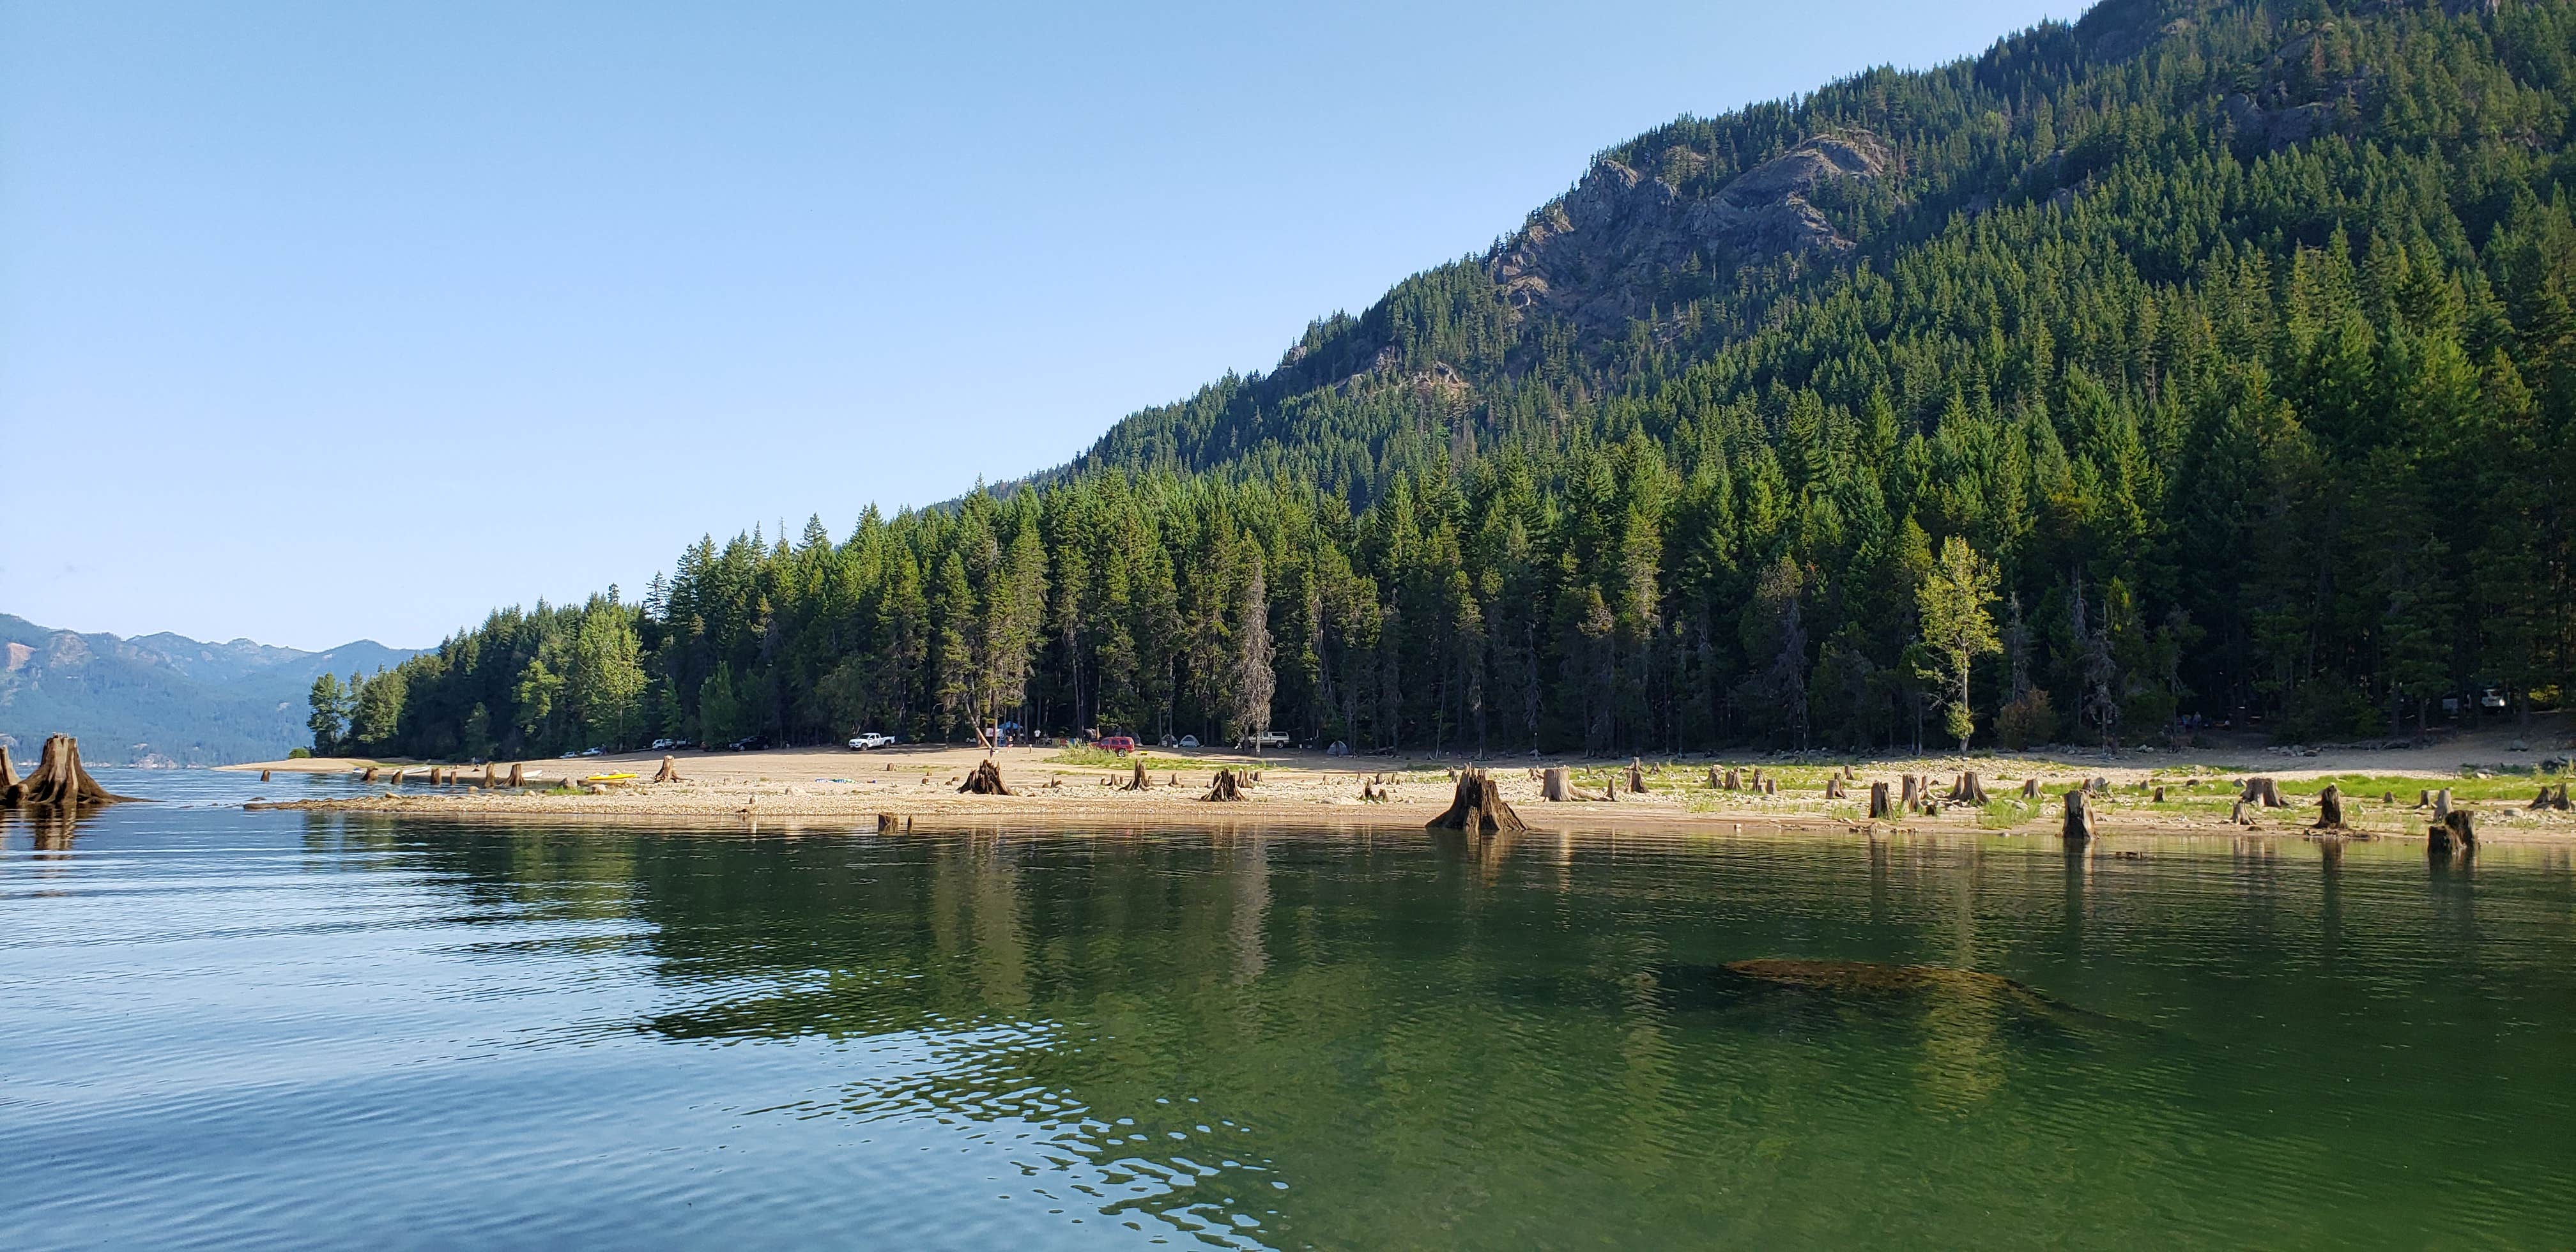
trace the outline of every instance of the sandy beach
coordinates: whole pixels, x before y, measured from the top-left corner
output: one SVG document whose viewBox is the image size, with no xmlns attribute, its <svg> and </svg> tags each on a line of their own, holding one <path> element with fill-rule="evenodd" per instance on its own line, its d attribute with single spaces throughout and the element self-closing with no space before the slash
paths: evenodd
<svg viewBox="0 0 2576 1252">
<path fill-rule="evenodd" d="M 1643 794 L 1627 790 L 1627 760 L 1521 757 L 1482 761 L 1526 822 L 1540 830 L 1656 826 L 1698 829 L 1864 827 L 1869 783 L 1927 776 L 1941 799 L 1964 771 L 1976 771 L 1993 800 L 1986 805 L 1944 804 L 1893 823 L 1898 830 L 2054 834 L 2060 793 L 2099 778 L 2110 788 L 2096 804 L 2103 834 L 2301 835 L 2316 821 L 2316 793 L 2332 780 L 2343 793 L 2349 827 L 2363 834 L 2421 838 L 2427 818 L 2416 806 L 2423 792 L 2444 788 L 2477 813 L 2482 838 L 2576 840 L 2576 816 L 2531 808 L 2540 762 L 2567 755 L 2563 726 L 2537 724 L 2527 732 L 2497 731 L 2418 747 L 2285 750 L 2257 745 L 2216 749 L 1873 758 L 1685 756 L 1642 760 Z M 1089 752 L 1019 746 L 992 753 L 1012 796 L 959 794 L 958 784 L 987 754 L 970 746 L 918 745 L 861 752 L 835 748 L 673 754 L 681 782 L 652 784 L 662 753 L 519 761 L 527 787 L 481 787 L 482 767 L 461 766 L 453 786 L 427 782 L 428 762 L 308 758 L 226 767 L 296 773 L 347 773 L 378 767 L 379 794 L 274 803 L 273 807 L 480 817 L 526 816 L 877 825 L 880 819 L 947 826 L 1034 820 L 1084 826 L 1266 822 L 1418 827 L 1448 807 L 1463 755 L 1332 757 L 1317 753 L 1145 752 L 1150 789 L 1126 790 L 1133 769 Z M 2250 827 L 2229 820 L 2244 777 L 2276 778 L 2290 807 L 2254 810 Z M 1539 767 L 1567 765 L 1582 792 L 1613 798 L 1551 804 L 1540 797 Z M 1220 769 L 1257 773 L 1240 802 L 1203 800 Z M 1776 793 L 1724 789 L 1711 779 L 1729 768 L 1773 779 Z M 1827 798 L 1826 779 L 1849 771 L 1848 798 Z M 2037 778 L 2043 796 L 2036 804 L 2019 799 L 2024 780 Z"/>
</svg>

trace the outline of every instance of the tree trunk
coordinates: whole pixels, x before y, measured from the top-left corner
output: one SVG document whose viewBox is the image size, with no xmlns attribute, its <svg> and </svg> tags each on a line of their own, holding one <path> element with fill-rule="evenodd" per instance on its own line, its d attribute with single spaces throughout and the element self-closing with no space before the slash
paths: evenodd
<svg viewBox="0 0 2576 1252">
<path fill-rule="evenodd" d="M 2341 793 L 2336 785 L 2329 783 L 2319 795 L 2320 816 L 2312 828 L 2323 830 L 2342 830 L 2345 826 Z"/>
<path fill-rule="evenodd" d="M 1234 770 L 1221 768 L 1213 777 L 1211 788 L 1199 798 L 1204 801 L 1232 802 L 1248 800 L 1242 789 L 1242 781 Z"/>
<path fill-rule="evenodd" d="M 0 786 L 0 807 L 75 807 L 85 804 L 102 804 L 128 799 L 108 792 L 89 775 L 80 761 L 76 738 L 58 733 L 46 738 L 36 769 L 23 779 Z"/>
<path fill-rule="evenodd" d="M 1873 820 L 1893 820 L 1895 816 L 1895 806 L 1891 803 L 1890 785 L 1885 782 L 1875 782 L 1870 784 L 1869 817 Z"/>
<path fill-rule="evenodd" d="M 1427 829 L 1451 829 L 1474 833 L 1524 831 L 1527 827 L 1502 796 L 1497 782 L 1481 769 L 1472 767 L 1460 773 L 1451 807 L 1425 825 Z"/>
<path fill-rule="evenodd" d="M 2084 790 L 2079 788 L 2065 793 L 2062 837 L 2067 843 L 2078 845 L 2088 842 L 2095 834 L 2094 820 Z"/>
<path fill-rule="evenodd" d="M 996 763 L 989 757 L 978 763 L 958 788 L 959 793 L 1008 796 L 1013 794 L 1003 782 Z"/>
<path fill-rule="evenodd" d="M 1952 789 L 1949 798 L 1954 802 L 1969 803 L 1981 806 L 1989 803 L 1989 795 L 1983 787 L 1978 772 L 1966 771 L 1961 774 Z"/>
<path fill-rule="evenodd" d="M 1543 773 L 1542 798 L 1549 802 L 1563 802 L 1573 800 L 1569 771 L 1565 766 L 1548 767 Z"/>
</svg>

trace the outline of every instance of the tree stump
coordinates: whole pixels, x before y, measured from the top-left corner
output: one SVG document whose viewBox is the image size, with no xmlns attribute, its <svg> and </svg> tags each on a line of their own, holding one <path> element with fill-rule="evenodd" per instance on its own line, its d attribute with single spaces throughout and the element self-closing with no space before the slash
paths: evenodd
<svg viewBox="0 0 2576 1252">
<path fill-rule="evenodd" d="M 1901 807 L 1910 812 L 1916 807 L 1919 797 L 1918 779 L 1910 774 L 1902 777 L 1902 790 L 1900 799 Z"/>
<path fill-rule="evenodd" d="M 1452 806 L 1426 824 L 1426 829 L 1451 829 L 1474 833 L 1500 833 L 1525 831 L 1527 827 L 1501 795 L 1499 784 L 1482 770 L 1472 767 L 1458 775 Z"/>
<path fill-rule="evenodd" d="M 2166 793 L 2163 787 L 2159 786 L 2154 789 L 2151 799 L 2151 803 L 2160 804 L 2166 803 Z"/>
<path fill-rule="evenodd" d="M 2106 777 L 2096 776 L 2089 784 L 2090 795 L 2108 795 L 2110 787 Z"/>
<path fill-rule="evenodd" d="M 2462 849 L 2473 851 L 2477 843 L 2473 811 L 2465 809 L 2455 809 L 2445 816 L 2445 825 Z"/>
<path fill-rule="evenodd" d="M 891 813 L 878 813 L 876 819 L 876 829 L 878 833 L 892 833 L 898 830 L 899 824 L 897 816 Z"/>
<path fill-rule="evenodd" d="M 1889 783 L 1884 782 L 1873 782 L 1870 786 L 1869 817 L 1873 820 L 1893 820 L 1896 812 L 1891 796 Z"/>
<path fill-rule="evenodd" d="M 1951 790 L 1949 798 L 1952 802 L 1973 804 L 1981 806 L 1989 803 L 1989 797 L 1981 782 L 1978 773 L 1973 770 L 1961 773 Z"/>
<path fill-rule="evenodd" d="M 2545 810 L 2551 808 L 2552 789 L 2549 785 L 2544 784 L 2539 787 L 2538 794 L 2528 806 L 2532 810 Z"/>
<path fill-rule="evenodd" d="M 1013 794 L 1004 784 L 996 764 L 992 759 L 988 758 L 977 764 L 957 789 L 961 794 L 996 795 L 1007 796 Z"/>
<path fill-rule="evenodd" d="M 1777 778 L 1765 778 L 1762 782 L 1762 790 L 1764 795 L 1774 795 L 1777 791 Z"/>
<path fill-rule="evenodd" d="M 2567 783 L 2561 783 L 2556 789 L 2556 793 L 2552 805 L 2553 810 L 2563 812 L 2570 811 L 2571 805 Z"/>
<path fill-rule="evenodd" d="M 1566 802 L 1575 798 L 1572 792 L 1569 770 L 1564 766 L 1549 767 L 1543 771 L 1541 786 L 1542 799 L 1549 802 Z"/>
<path fill-rule="evenodd" d="M 2248 810 L 2246 801 L 2239 799 L 2233 803 L 2229 820 L 2232 824 L 2243 826 L 2251 826 L 2255 823 Z"/>
<path fill-rule="evenodd" d="M 676 758 L 667 754 L 662 760 L 660 767 L 652 781 L 656 783 L 674 783 L 682 781 L 676 769 Z"/>
<path fill-rule="evenodd" d="M 488 763 L 484 767 L 480 785 L 487 790 L 495 786 L 495 778 L 494 767 Z"/>
<path fill-rule="evenodd" d="M 1133 761 L 1130 777 L 1121 789 L 1129 791 L 1150 791 L 1151 783 L 1141 759 Z"/>
<path fill-rule="evenodd" d="M 1632 794 L 1646 794 L 1647 788 L 1642 770 L 1638 764 L 1632 762 L 1626 772 L 1626 778 L 1628 789 Z"/>
<path fill-rule="evenodd" d="M 2452 793 L 2447 787 L 2434 792 L 2432 796 L 2433 817 L 2435 821 L 2445 821 L 2452 811 Z"/>
<path fill-rule="evenodd" d="M 524 763 L 512 763 L 509 768 L 506 785 L 513 788 L 522 788 L 526 785 L 524 771 Z"/>
<path fill-rule="evenodd" d="M 2419 790 L 2419 798 L 2412 808 L 2421 809 L 2428 807 L 2431 803 L 2432 792 L 2428 790 Z"/>
<path fill-rule="evenodd" d="M 1210 789 L 1199 798 L 1204 801 L 1233 802 L 1248 800 L 1242 789 L 1242 778 L 1232 769 L 1221 769 L 1213 776 Z"/>
<path fill-rule="evenodd" d="M 2468 810 L 2456 810 L 2445 815 L 2443 820 L 2427 827 L 2428 855 L 2434 858 L 2448 858 L 2456 852 L 2464 854 L 2473 852 L 2475 847 L 2474 817 Z"/>
<path fill-rule="evenodd" d="M 377 767 L 370 766 L 363 768 L 361 778 L 362 783 L 371 784 L 377 782 L 379 771 Z"/>
<path fill-rule="evenodd" d="M 2022 798 L 2032 800 L 2038 800 L 2041 796 L 2040 782 L 2035 776 L 2024 780 L 2021 791 Z"/>
<path fill-rule="evenodd" d="M 2346 827 L 2341 794 L 2337 785 L 2328 784 L 2319 795 L 2320 816 L 2311 828 L 2321 830 L 2340 830 Z"/>
<path fill-rule="evenodd" d="M 37 768 L 24 778 L 0 786 L 0 807 L 55 807 L 74 808 L 86 804 L 103 804 L 129 799 L 109 793 L 88 774 L 80 761 L 76 738 L 58 733 L 47 738 L 41 750 Z"/>
<path fill-rule="evenodd" d="M 1843 780 L 1837 775 L 1829 775 L 1826 781 L 1825 794 L 1827 799 L 1832 800 L 1845 798 Z"/>
<path fill-rule="evenodd" d="M 400 786 L 406 781 L 407 769 L 397 768 L 393 773 L 390 780 L 391 785 Z"/>
<path fill-rule="evenodd" d="M 2268 777 L 2247 778 L 2240 798 L 2245 801 L 2267 808 L 2288 807 L 2279 790 L 2276 779 Z"/>
<path fill-rule="evenodd" d="M 2066 792 L 2064 799 L 2064 814 L 2061 837 L 2069 844 L 2084 844 L 2095 835 L 2094 819 L 2084 790 L 2080 788 Z"/>
</svg>

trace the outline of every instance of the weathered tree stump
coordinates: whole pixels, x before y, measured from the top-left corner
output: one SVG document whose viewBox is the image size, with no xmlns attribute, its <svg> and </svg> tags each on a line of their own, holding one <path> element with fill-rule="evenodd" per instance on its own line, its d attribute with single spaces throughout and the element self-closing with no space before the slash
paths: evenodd
<svg viewBox="0 0 2576 1252">
<path fill-rule="evenodd" d="M 2081 844 L 2089 841 L 2095 834 L 2094 819 L 2084 790 L 2079 788 L 2067 792 L 2064 797 L 2064 814 L 2061 837 L 2069 844 Z"/>
<path fill-rule="evenodd" d="M 1830 800 L 1846 798 L 1842 779 L 1837 775 L 1829 775 L 1826 780 L 1825 789 L 1826 798 Z"/>
<path fill-rule="evenodd" d="M 1870 786 L 1869 817 L 1873 820 L 1893 820 L 1896 814 L 1896 809 L 1891 797 L 1890 786 L 1887 782 L 1873 782 Z"/>
<path fill-rule="evenodd" d="M 506 781 L 506 785 L 513 788 L 523 788 L 526 784 L 524 769 L 524 763 L 515 762 L 510 765 Z"/>
<path fill-rule="evenodd" d="M 1762 792 L 1766 795 L 1774 795 L 1777 791 L 1777 782 L 1776 778 L 1766 778 L 1762 780 Z"/>
<path fill-rule="evenodd" d="M 1004 784 L 996 764 L 992 759 L 988 758 L 979 762 L 959 786 L 958 791 L 962 794 L 995 795 L 1007 796 L 1013 794 Z"/>
<path fill-rule="evenodd" d="M 2340 830 L 2346 826 L 2341 794 L 2337 785 L 2328 784 L 2319 795 L 2320 816 L 2311 828 L 2322 830 Z"/>
<path fill-rule="evenodd" d="M 2567 812 L 2572 808 L 2567 783 L 2561 783 L 2557 788 L 2552 807 L 2555 811 Z"/>
<path fill-rule="evenodd" d="M 1628 789 L 1632 794 L 1645 794 L 1647 790 L 1643 772 L 1639 765 L 1633 762 L 1626 770 L 1626 781 Z"/>
<path fill-rule="evenodd" d="M 656 783 L 674 783 L 682 781 L 676 767 L 676 758 L 667 754 L 662 760 L 660 767 L 652 781 Z"/>
<path fill-rule="evenodd" d="M 2551 786 L 2544 784 L 2539 787 L 2538 794 L 2528 807 L 2534 810 L 2546 810 L 2550 808 L 2553 795 Z"/>
<path fill-rule="evenodd" d="M 2166 795 L 2165 788 L 2159 786 L 2154 789 L 2151 798 L 2151 803 L 2160 804 L 2166 803 Z"/>
<path fill-rule="evenodd" d="M 1210 789 L 1199 798 L 1204 801 L 1229 802 L 1243 801 L 1248 799 L 1242 788 L 1243 779 L 1232 769 L 1221 769 L 1213 776 Z"/>
<path fill-rule="evenodd" d="M 897 815 L 890 813 L 879 813 L 876 817 L 876 829 L 878 833 L 892 833 L 898 830 L 899 826 Z"/>
<path fill-rule="evenodd" d="M 2452 794 L 2450 789 L 2444 788 L 2434 792 L 2432 796 L 2432 806 L 2434 821 L 2446 821 L 2452 810 Z"/>
<path fill-rule="evenodd" d="M 488 763 L 484 767 L 480 785 L 487 790 L 495 786 L 495 777 L 494 766 Z"/>
<path fill-rule="evenodd" d="M 1731 791 L 1742 790 L 1742 777 L 1738 770 L 1730 768 L 1724 774 L 1723 789 Z"/>
<path fill-rule="evenodd" d="M 2467 810 L 2455 810 L 2445 815 L 2442 820 L 2427 827 L 2428 853 L 2433 858 L 2447 858 L 2456 853 L 2465 854 L 2474 852 L 2476 842 L 2473 815 Z"/>
<path fill-rule="evenodd" d="M 363 767 L 361 775 L 361 783 L 372 784 L 378 780 L 379 770 L 376 766 Z"/>
<path fill-rule="evenodd" d="M 2419 796 L 2417 801 L 2412 807 L 2418 809 L 2422 809 L 2430 806 L 2433 793 L 2429 790 L 2419 790 Z"/>
<path fill-rule="evenodd" d="M 129 799 L 109 793 L 82 766 L 75 737 L 58 733 L 48 737 L 40 751 L 38 766 L 23 778 L 0 785 L 0 808 L 75 808 L 79 806 L 110 803 Z"/>
<path fill-rule="evenodd" d="M 2233 824 L 2243 826 L 2251 826 L 2255 824 L 2254 820 L 2250 814 L 2246 801 L 2239 799 L 2233 803 L 2229 820 Z"/>
<path fill-rule="evenodd" d="M 1459 774 L 1451 807 L 1426 824 L 1426 829 L 1452 829 L 1473 833 L 1525 831 L 1527 827 L 1501 795 L 1499 784 L 1481 769 L 1471 768 Z"/>
<path fill-rule="evenodd" d="M 2110 787 L 2106 777 L 2097 776 L 2089 783 L 2089 792 L 2093 795 L 2109 795 Z"/>
<path fill-rule="evenodd" d="M 2032 800 L 2038 800 L 2041 796 L 2040 782 L 2035 776 L 2024 780 L 2021 791 L 2022 798 Z"/>
<path fill-rule="evenodd" d="M 1911 774 L 1901 777 L 1902 789 L 1899 804 L 1910 813 L 1917 805 L 1919 797 L 1918 780 Z"/>
<path fill-rule="evenodd" d="M 1958 778 L 1951 790 L 1949 798 L 1952 802 L 1973 804 L 1983 806 L 1989 802 L 1989 798 L 1976 771 L 1964 771 Z"/>
<path fill-rule="evenodd" d="M 1131 791 L 1149 791 L 1152 785 L 1141 759 L 1132 762 L 1131 776 L 1121 789 Z"/>
<path fill-rule="evenodd" d="M 1542 799 L 1549 802 L 1565 802 L 1575 799 L 1571 786 L 1569 769 L 1562 766 L 1545 768 L 1542 775 L 1541 786 Z"/>
<path fill-rule="evenodd" d="M 2255 803 L 2267 808 L 2288 807 L 2279 790 L 2276 779 L 2268 777 L 2247 778 L 2240 798 L 2246 802 Z"/>
<path fill-rule="evenodd" d="M 2445 816 L 2445 825 L 2463 849 L 2474 850 L 2477 843 L 2473 811 L 2465 809 L 2455 809 Z"/>
</svg>

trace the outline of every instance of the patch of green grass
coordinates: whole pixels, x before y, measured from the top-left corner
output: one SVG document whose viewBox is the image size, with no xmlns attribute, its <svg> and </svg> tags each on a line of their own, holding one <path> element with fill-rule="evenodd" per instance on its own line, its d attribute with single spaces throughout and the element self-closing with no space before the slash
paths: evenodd
<svg viewBox="0 0 2576 1252">
<path fill-rule="evenodd" d="M 2041 811 L 2041 803 L 2021 800 L 2017 797 L 1991 799 L 1978 813 L 1978 822 L 1981 827 L 1992 829 L 2009 829 L 2020 826 L 2038 816 Z"/>
<path fill-rule="evenodd" d="M 1118 753 L 1085 745 L 1067 748 L 1043 759 L 1043 763 L 1120 770 L 1131 770 L 1140 758 L 1148 771 L 1209 768 L 1206 763 L 1181 759 Z"/>
</svg>

